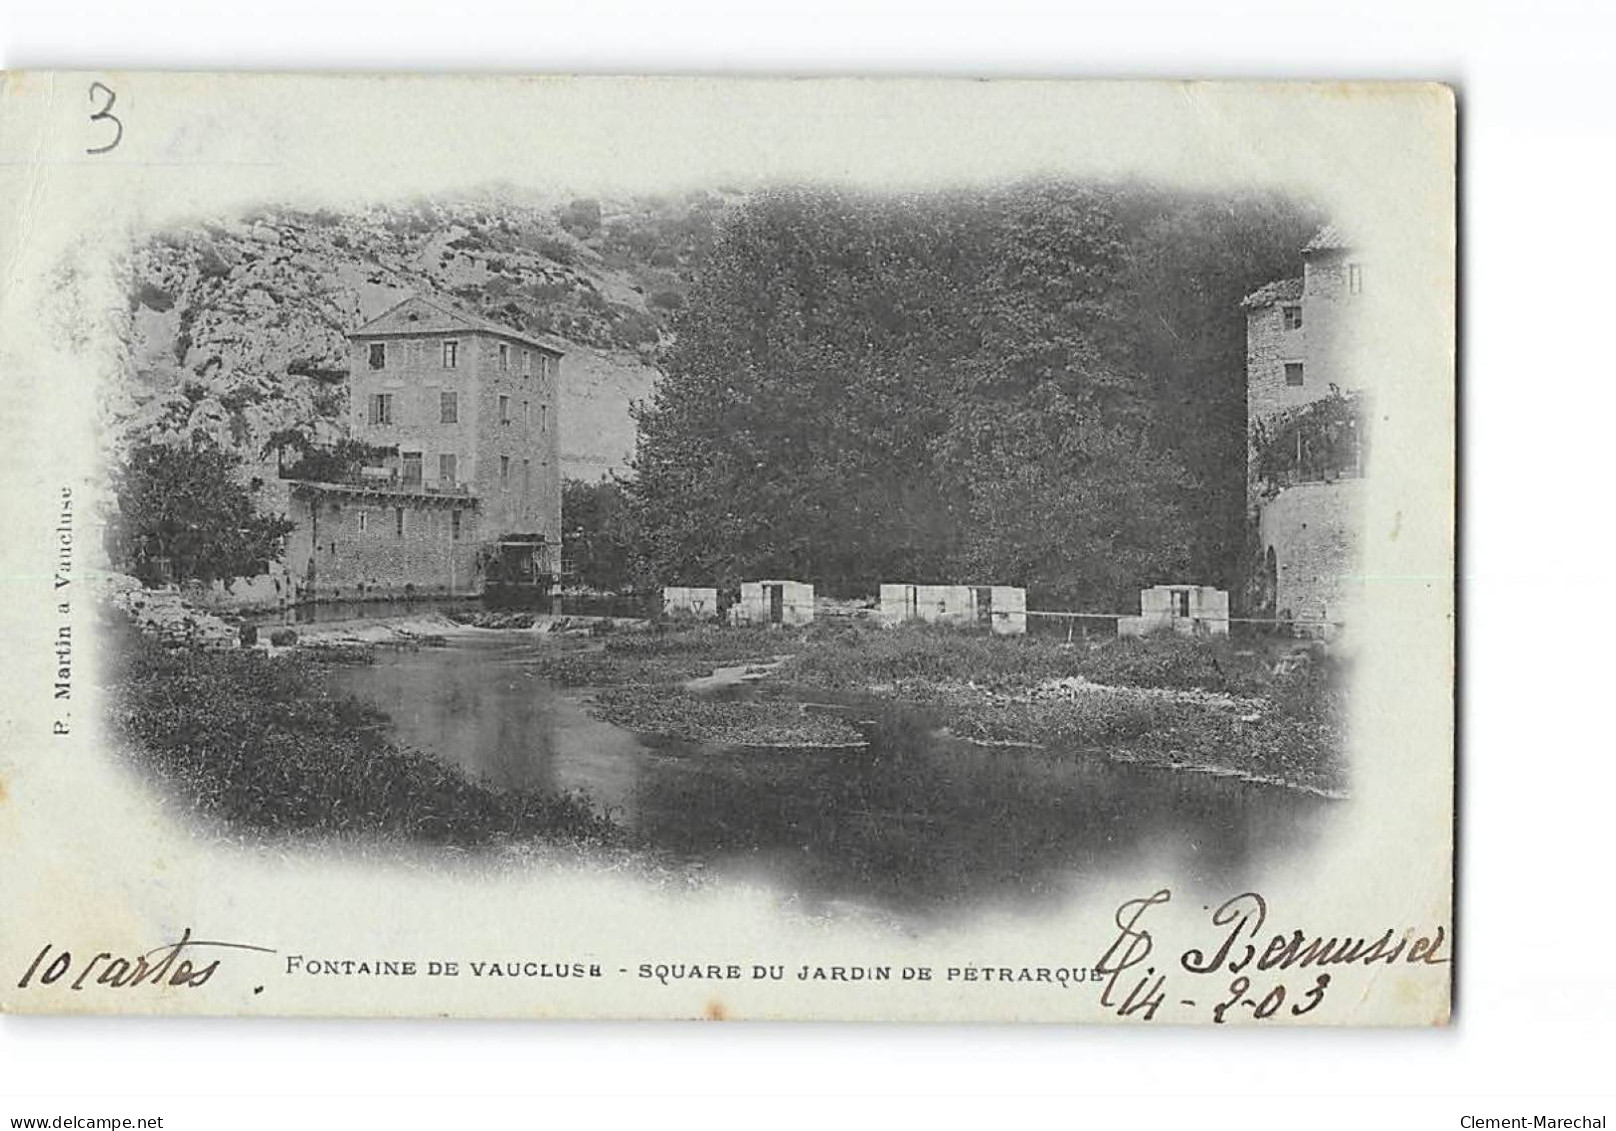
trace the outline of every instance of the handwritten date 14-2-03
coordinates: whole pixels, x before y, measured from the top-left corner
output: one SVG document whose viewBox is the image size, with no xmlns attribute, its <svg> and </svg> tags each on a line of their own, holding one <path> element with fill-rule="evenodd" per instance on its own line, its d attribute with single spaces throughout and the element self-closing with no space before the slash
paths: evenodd
<svg viewBox="0 0 1616 1131">
<path fill-rule="evenodd" d="M 1378 935 L 1329 937 L 1300 931 L 1266 933 L 1269 906 L 1257 892 L 1243 892 L 1211 910 L 1210 922 L 1216 933 L 1208 945 L 1186 948 L 1178 957 L 1176 967 L 1197 979 L 1188 985 L 1202 987 L 1201 978 L 1230 979 L 1209 995 L 1175 996 L 1168 978 L 1174 964 L 1150 961 L 1156 939 L 1142 922 L 1151 909 L 1171 902 L 1171 891 L 1163 889 L 1145 897 L 1124 901 L 1115 912 L 1118 934 L 1096 966 L 1105 983 L 1100 1004 L 1120 1016 L 1152 1021 L 1169 1002 L 1185 1009 L 1209 1008 L 1212 1021 L 1220 1024 L 1245 1014 L 1260 1021 L 1280 1015 L 1302 1018 L 1322 1006 L 1331 983 L 1330 967 L 1449 964 L 1452 958 L 1442 952 L 1447 938 L 1441 925 L 1426 935 L 1414 929 L 1388 928 Z"/>
</svg>

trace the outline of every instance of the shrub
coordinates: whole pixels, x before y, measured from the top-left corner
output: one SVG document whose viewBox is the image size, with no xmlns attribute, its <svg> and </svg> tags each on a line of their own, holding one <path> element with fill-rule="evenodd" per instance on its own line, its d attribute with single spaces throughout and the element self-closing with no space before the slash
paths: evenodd
<svg viewBox="0 0 1616 1131">
<path fill-rule="evenodd" d="M 540 254 L 554 262 L 564 265 L 570 265 L 575 263 L 577 257 L 574 247 L 566 241 L 552 237 L 540 239 L 537 243 L 537 249 Z"/>
<path fill-rule="evenodd" d="M 599 202 L 592 198 L 579 198 L 570 202 L 560 215 L 560 223 L 568 231 L 581 238 L 586 238 L 595 234 L 600 227 L 602 214 Z"/>
</svg>

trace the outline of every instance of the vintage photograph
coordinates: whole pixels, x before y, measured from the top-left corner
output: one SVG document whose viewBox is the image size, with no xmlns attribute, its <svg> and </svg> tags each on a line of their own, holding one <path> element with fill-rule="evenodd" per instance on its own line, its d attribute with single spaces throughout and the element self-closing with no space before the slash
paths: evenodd
<svg viewBox="0 0 1616 1131">
<path fill-rule="evenodd" d="M 803 900 L 849 900 L 911 913 L 968 912 L 974 902 L 1059 898 L 1113 856 L 1168 841 L 1205 880 L 1244 881 L 1265 855 L 1301 850 L 1351 791 L 1344 737 L 1367 419 L 1349 353 L 1369 263 L 1327 216 L 1283 195 L 1177 193 L 1157 186 L 1032 181 L 975 192 L 893 196 L 801 187 L 543 203 L 500 194 L 335 212 L 269 207 L 154 234 L 130 255 L 128 380 L 109 410 L 114 489 L 108 536 L 118 733 L 146 767 L 199 814 L 250 834 L 379 835 L 464 846 L 572 837 L 626 845 L 710 870 L 756 872 Z"/>
<path fill-rule="evenodd" d="M 912 177 L 830 160 L 642 164 L 626 180 L 544 155 L 456 165 L 449 141 L 432 177 L 281 167 L 254 184 L 252 145 L 219 146 L 180 80 L 33 76 L 90 96 L 83 154 L 135 144 L 151 105 L 187 174 L 229 161 L 228 191 L 162 194 L 163 171 L 129 169 L 136 207 L 51 245 L 33 305 L 4 312 L 77 345 L 87 486 L 40 477 L 72 609 L 52 683 L 70 685 L 74 719 L 40 717 L 95 753 L 75 766 L 146 817 L 117 816 L 169 845 L 157 855 L 275 872 L 253 914 L 257 880 L 178 902 L 107 944 L 6 930 L 8 1007 L 53 1010 L 48 985 L 71 975 L 118 1011 L 147 976 L 177 986 L 254 971 L 203 1011 L 951 1017 L 1429 1023 L 1446 1017 L 1451 859 L 1452 105 L 1440 88 L 1200 87 L 1224 117 L 1202 145 L 1251 144 L 1219 169 L 1178 163 L 1174 91 L 1096 89 L 1094 112 L 1161 123 L 1160 159 L 977 155 Z M 796 88 L 793 103 L 921 116 L 902 83 Z M 511 90 L 535 106 L 657 102 L 666 92 L 617 81 Z M 1379 120 L 1406 122 L 1427 145 L 1408 169 L 1377 167 Z M 299 80 L 263 77 L 220 90 L 269 116 Z M 1059 120 L 1064 102 L 1036 84 L 1006 91 L 1021 114 Z M 1392 998 L 1342 1001 L 1331 983 L 1406 979 Z M 515 950 L 508 940 L 562 917 L 568 941 Z M 1335 120 L 1358 147 L 1327 157 L 1309 126 Z M 188 883 L 137 869 L 128 883 L 163 902 Z M 346 80 L 385 134 L 381 86 Z M 502 902 L 501 886 L 533 883 L 545 912 Z M 673 94 L 723 101 L 742 92 L 692 80 Z M 18 758 L 45 774 L 50 735 Z M 429 150 L 448 113 L 413 124 Z M 1352 191 L 1381 177 L 1396 203 Z M 1415 705 L 1373 691 L 1400 683 Z"/>
</svg>

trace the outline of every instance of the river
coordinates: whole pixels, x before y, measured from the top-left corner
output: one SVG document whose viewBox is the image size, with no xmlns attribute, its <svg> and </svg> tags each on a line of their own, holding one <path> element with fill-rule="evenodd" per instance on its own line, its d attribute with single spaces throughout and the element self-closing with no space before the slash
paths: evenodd
<svg viewBox="0 0 1616 1131">
<path fill-rule="evenodd" d="M 1259 881 L 1263 865 L 1305 850 L 1322 834 L 1341 803 L 1236 779 L 1116 763 L 1102 757 L 1009 748 L 984 748 L 934 733 L 914 712 L 880 706 L 855 710 L 871 743 L 866 749 L 830 751 L 736 751 L 637 735 L 589 716 L 583 691 L 557 688 L 533 673 L 532 659 L 545 644 L 532 639 L 456 639 L 449 647 L 381 652 L 373 665 L 332 667 L 334 685 L 382 709 L 394 721 L 399 741 L 430 752 L 492 787 L 581 791 L 653 847 L 719 874 L 758 879 L 783 887 L 807 904 L 842 901 L 912 914 L 937 914 L 994 904 L 1010 908 L 1062 898 L 1085 884 L 1153 862 L 1180 885 L 1229 894 Z"/>
</svg>

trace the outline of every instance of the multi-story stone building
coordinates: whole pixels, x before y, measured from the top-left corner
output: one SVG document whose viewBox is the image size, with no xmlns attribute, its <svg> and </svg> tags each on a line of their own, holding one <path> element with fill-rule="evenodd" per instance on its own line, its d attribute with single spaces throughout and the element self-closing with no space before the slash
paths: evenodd
<svg viewBox="0 0 1616 1131">
<path fill-rule="evenodd" d="M 289 485 L 288 513 L 298 524 L 288 543 L 286 559 L 304 599 L 402 594 L 472 595 L 494 586 L 538 584 L 560 565 L 559 391 L 561 348 L 432 299 L 415 295 L 350 333 L 349 436 L 389 453 L 345 482 L 301 481 Z"/>
<path fill-rule="evenodd" d="M 1325 226 L 1301 251 L 1302 276 L 1269 283 L 1243 300 L 1247 323 L 1248 515 L 1256 530 L 1258 560 L 1252 563 L 1246 592 L 1253 611 L 1311 622 L 1338 622 L 1348 614 L 1358 574 L 1357 562 L 1363 511 L 1362 482 L 1364 455 L 1361 431 L 1362 374 L 1354 367 L 1365 285 L 1365 265 L 1349 242 L 1334 226 Z"/>
</svg>

